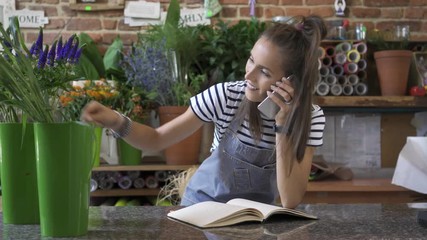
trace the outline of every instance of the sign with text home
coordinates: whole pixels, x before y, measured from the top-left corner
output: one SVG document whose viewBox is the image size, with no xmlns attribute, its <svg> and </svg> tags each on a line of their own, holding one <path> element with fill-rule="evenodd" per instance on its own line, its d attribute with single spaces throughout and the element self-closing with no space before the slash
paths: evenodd
<svg viewBox="0 0 427 240">
<path fill-rule="evenodd" d="M 21 28 L 39 28 L 40 26 L 44 26 L 44 24 L 48 24 L 48 18 L 44 16 L 44 12 L 42 11 L 34 11 L 26 9 L 22 9 L 24 10 L 15 11 L 10 15 L 14 16 L 18 16 L 19 23 Z"/>
</svg>

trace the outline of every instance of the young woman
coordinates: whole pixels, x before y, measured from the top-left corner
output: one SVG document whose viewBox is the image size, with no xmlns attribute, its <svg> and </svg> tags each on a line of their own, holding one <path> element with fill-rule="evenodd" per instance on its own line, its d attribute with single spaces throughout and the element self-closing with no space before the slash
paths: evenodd
<svg viewBox="0 0 427 240">
<path fill-rule="evenodd" d="M 122 115 L 96 102 L 89 103 L 83 110 L 82 119 L 113 130 L 117 135 L 135 147 L 157 151 L 165 148 L 185 138 L 201 127 L 206 122 L 215 122 L 215 132 L 210 156 L 203 161 L 186 186 L 181 202 L 184 206 L 207 200 L 225 202 L 233 198 L 239 197 L 272 204 L 279 198 L 283 207 L 294 208 L 301 202 L 306 189 L 315 147 L 322 146 L 325 117 L 320 107 L 312 103 L 312 93 L 318 78 L 318 49 L 321 40 L 326 34 L 326 27 L 322 19 L 316 16 L 300 17 L 291 24 L 276 23 L 262 34 L 251 50 L 246 66 L 245 80 L 233 82 L 220 83 L 191 98 L 190 107 L 185 113 L 172 121 L 155 129 L 151 127 L 131 121 Z M 279 107 L 276 114 L 270 117 L 261 113 L 257 106 L 267 97 Z"/>
</svg>

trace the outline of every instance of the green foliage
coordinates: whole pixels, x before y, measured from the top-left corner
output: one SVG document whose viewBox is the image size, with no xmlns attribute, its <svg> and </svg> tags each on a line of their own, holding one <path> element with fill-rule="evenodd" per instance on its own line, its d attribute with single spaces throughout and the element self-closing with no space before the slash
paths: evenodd
<svg viewBox="0 0 427 240">
<path fill-rule="evenodd" d="M 204 85 L 207 87 L 219 82 L 232 81 L 243 79 L 245 72 L 245 67 L 250 51 L 260 35 L 267 27 L 267 23 L 258 20 L 254 18 L 248 21 L 242 20 L 232 26 L 229 22 L 220 21 L 212 28 L 204 28 L 201 37 L 201 50 L 198 50 L 203 53 L 197 61 L 198 66 L 194 70 L 208 73 L 209 82 Z"/>
</svg>

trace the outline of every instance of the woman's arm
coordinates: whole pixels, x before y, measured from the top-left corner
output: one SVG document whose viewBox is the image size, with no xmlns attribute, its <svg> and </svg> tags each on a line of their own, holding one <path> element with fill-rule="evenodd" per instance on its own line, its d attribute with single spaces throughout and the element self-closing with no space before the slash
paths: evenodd
<svg viewBox="0 0 427 240">
<path fill-rule="evenodd" d="M 299 163 L 294 159 L 292 159 L 291 151 L 286 149 L 287 140 L 286 134 L 276 134 L 276 142 L 280 147 L 276 147 L 277 169 L 277 175 L 278 189 L 282 206 L 288 208 L 295 208 L 300 204 L 306 191 L 313 157 L 315 149 L 314 147 L 306 147 L 306 148 L 303 160 Z"/>
<path fill-rule="evenodd" d="M 178 142 L 192 134 L 202 126 L 204 122 L 195 115 L 191 108 L 188 108 L 187 111 L 173 120 L 155 129 L 149 126 L 140 123 L 134 122 L 131 123 L 131 131 L 126 137 L 122 138 L 131 145 L 139 149 L 145 150 L 156 151 L 162 150 L 171 145 Z M 96 124 L 97 125 L 117 131 L 123 126 L 125 119 L 109 108 L 97 102 L 90 102 L 83 110 L 81 118 L 84 121 Z"/>
</svg>

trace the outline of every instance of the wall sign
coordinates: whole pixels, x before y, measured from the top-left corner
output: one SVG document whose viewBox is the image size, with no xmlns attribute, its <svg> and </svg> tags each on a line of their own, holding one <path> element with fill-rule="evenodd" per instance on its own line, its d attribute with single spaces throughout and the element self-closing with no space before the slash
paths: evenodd
<svg viewBox="0 0 427 240">
<path fill-rule="evenodd" d="M 180 12 L 180 21 L 184 23 L 184 25 L 192 26 L 203 25 L 209 25 L 210 23 L 210 19 L 205 17 L 205 9 L 203 8 L 198 8 L 192 9 L 183 8 Z"/>
<path fill-rule="evenodd" d="M 34 11 L 26 9 L 15 11 L 14 11 L 10 14 L 13 16 L 17 16 L 19 21 L 20 27 L 25 28 L 39 28 L 40 26 L 44 27 L 44 24 L 48 24 L 48 18 L 44 16 L 44 12 L 42 11 Z"/>
<path fill-rule="evenodd" d="M 9 23 L 9 17 L 11 14 L 15 9 L 15 0 L 0 0 L 0 21 L 3 25 L 5 29 L 8 27 Z"/>
</svg>

